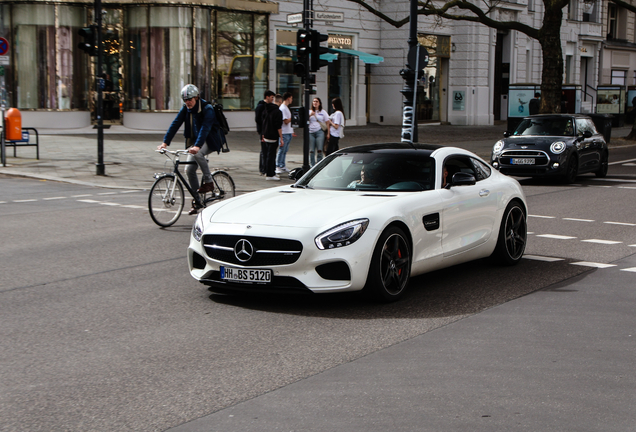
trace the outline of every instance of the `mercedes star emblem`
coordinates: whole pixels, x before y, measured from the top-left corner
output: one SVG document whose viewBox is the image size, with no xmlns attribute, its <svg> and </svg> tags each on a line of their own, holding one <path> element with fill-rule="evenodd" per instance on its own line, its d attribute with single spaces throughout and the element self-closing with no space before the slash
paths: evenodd
<svg viewBox="0 0 636 432">
<path fill-rule="evenodd" d="M 246 262 L 250 260 L 254 253 L 254 247 L 249 241 L 245 239 L 240 239 L 236 244 L 234 248 L 234 252 L 237 259 L 242 262 Z"/>
</svg>

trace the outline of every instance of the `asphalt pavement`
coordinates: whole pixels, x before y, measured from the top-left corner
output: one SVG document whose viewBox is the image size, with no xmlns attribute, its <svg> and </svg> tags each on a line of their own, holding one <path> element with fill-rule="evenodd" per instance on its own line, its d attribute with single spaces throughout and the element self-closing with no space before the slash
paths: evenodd
<svg viewBox="0 0 636 432">
<path fill-rule="evenodd" d="M 636 295 L 627 272 L 604 273 L 591 271 L 406 341 L 185 424 L 170 430 L 182 432 L 207 431 L 439 431 L 462 430 L 487 431 L 623 431 L 636 429 L 636 375 L 632 372 L 636 351 L 636 316 L 633 311 Z M 72 131 L 40 131 L 40 159 L 36 161 L 34 147 L 17 148 L 17 159 L 9 147 L 6 167 L 0 167 L 0 174 L 23 176 L 111 188 L 148 189 L 153 183 L 153 173 L 165 170 L 165 157 L 152 151 L 161 143 L 163 132 L 141 132 L 118 127 L 109 128 L 104 137 L 104 157 L 106 176 L 96 176 L 97 142 L 95 132 L 89 129 Z M 211 155 L 210 165 L 230 172 L 240 193 L 292 182 L 284 177 L 280 182 L 265 181 L 258 173 L 259 146 L 256 132 L 232 132 L 227 136 L 231 152 Z M 493 143 L 502 136 L 506 124 L 491 126 L 464 126 L 434 125 L 420 126 L 420 142 L 460 146 L 487 158 Z M 350 127 L 340 146 L 356 145 L 366 142 L 399 142 L 400 127 Z M 288 167 L 302 166 L 301 137 L 293 138 L 288 158 Z M 615 138 L 626 136 L 630 127 L 612 130 L 612 145 L 629 144 Z M 625 265 L 636 269 L 636 255 L 623 259 Z M 179 139 L 172 146 L 182 148 Z"/>
</svg>

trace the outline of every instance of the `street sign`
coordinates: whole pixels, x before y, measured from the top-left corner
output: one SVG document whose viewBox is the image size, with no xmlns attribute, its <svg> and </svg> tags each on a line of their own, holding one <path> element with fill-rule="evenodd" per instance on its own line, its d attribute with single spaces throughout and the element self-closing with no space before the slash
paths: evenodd
<svg viewBox="0 0 636 432">
<path fill-rule="evenodd" d="M 9 50 L 9 44 L 6 38 L 2 37 L 0 37 L 0 56 L 5 56 L 8 54 Z"/>
<path fill-rule="evenodd" d="M 328 21 L 335 22 L 344 22 L 344 13 L 340 12 L 330 12 L 318 11 L 314 11 L 314 20 Z"/>
<path fill-rule="evenodd" d="M 286 20 L 287 24 L 293 24 L 302 23 L 303 21 L 303 14 L 301 13 L 297 13 L 293 14 L 289 14 L 286 16 Z"/>
</svg>

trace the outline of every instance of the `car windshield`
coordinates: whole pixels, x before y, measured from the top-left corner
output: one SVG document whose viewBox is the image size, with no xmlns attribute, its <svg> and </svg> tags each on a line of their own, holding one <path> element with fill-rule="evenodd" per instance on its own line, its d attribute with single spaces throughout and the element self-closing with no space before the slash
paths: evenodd
<svg viewBox="0 0 636 432">
<path fill-rule="evenodd" d="M 513 136 L 543 135 L 542 136 L 574 136 L 574 130 L 572 118 L 568 117 L 549 117 L 547 118 L 527 118 L 522 121 L 514 132 Z"/>
<path fill-rule="evenodd" d="M 420 156 L 412 152 L 394 153 L 373 152 L 357 153 L 336 153 L 323 160 L 295 185 L 299 187 L 304 187 L 314 189 L 388 191 L 398 191 L 409 192 L 433 189 L 434 185 L 434 160 L 425 152 Z"/>
</svg>

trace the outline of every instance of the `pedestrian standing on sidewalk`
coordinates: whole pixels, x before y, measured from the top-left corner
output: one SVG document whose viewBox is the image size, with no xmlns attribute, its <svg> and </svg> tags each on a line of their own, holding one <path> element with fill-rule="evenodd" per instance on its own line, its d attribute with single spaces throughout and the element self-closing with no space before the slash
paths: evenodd
<svg viewBox="0 0 636 432">
<path fill-rule="evenodd" d="M 192 84 L 188 84 L 180 91 L 184 104 L 166 133 L 162 144 L 158 146 L 159 150 L 167 148 L 180 127 L 184 123 L 184 135 L 186 139 L 186 147 L 189 153 L 187 161 L 196 160 L 196 164 L 187 165 L 186 172 L 191 188 L 200 193 L 206 193 L 214 190 L 214 185 L 206 156 L 214 151 L 219 152 L 222 146 L 223 139 L 221 134 L 220 127 L 214 109 L 210 103 L 200 98 L 198 88 Z M 203 184 L 199 189 L 199 181 L 197 175 L 197 166 L 201 169 L 203 176 Z M 192 215 L 198 213 L 198 208 L 194 205 L 188 213 Z"/>
<path fill-rule="evenodd" d="M 328 147 L 325 157 L 339 149 L 339 140 L 341 136 L 341 131 L 345 124 L 342 101 L 339 97 L 335 97 L 332 101 L 332 106 L 334 110 L 328 122 L 329 127 L 328 138 Z"/>
<path fill-rule="evenodd" d="M 278 150 L 276 158 L 276 174 L 284 173 L 289 171 L 286 166 L 286 155 L 294 132 L 291 123 L 291 111 L 289 110 L 289 106 L 293 101 L 293 95 L 289 92 L 287 92 L 282 95 L 283 101 L 280 107 L 282 113 L 283 123 L 282 127 L 283 141 L 283 145 Z"/>
<path fill-rule="evenodd" d="M 259 171 L 261 175 L 266 175 L 265 160 L 265 154 L 267 150 L 267 145 L 262 139 L 262 123 L 266 105 L 273 103 L 275 94 L 272 90 L 267 90 L 264 95 L 264 100 L 259 101 L 255 110 L 255 120 L 257 128 L 257 132 L 259 137 L 259 144 L 261 149 L 260 153 L 259 162 Z"/>
<path fill-rule="evenodd" d="M 312 108 L 309 112 L 309 152 L 310 166 L 314 166 L 316 162 L 320 162 L 323 157 L 323 147 L 325 140 L 325 131 L 327 128 L 327 122 L 329 119 L 329 115 L 323 108 L 320 98 L 317 97 L 312 100 Z"/>
<path fill-rule="evenodd" d="M 283 121 L 282 113 L 279 108 L 283 100 L 281 95 L 275 95 L 275 103 L 268 103 L 265 107 L 262 122 L 262 129 L 263 133 L 262 140 L 267 146 L 265 154 L 265 158 L 266 180 L 270 181 L 280 181 L 280 177 L 276 175 L 276 165 L 277 151 L 283 144 L 283 135 L 282 131 Z"/>
</svg>

